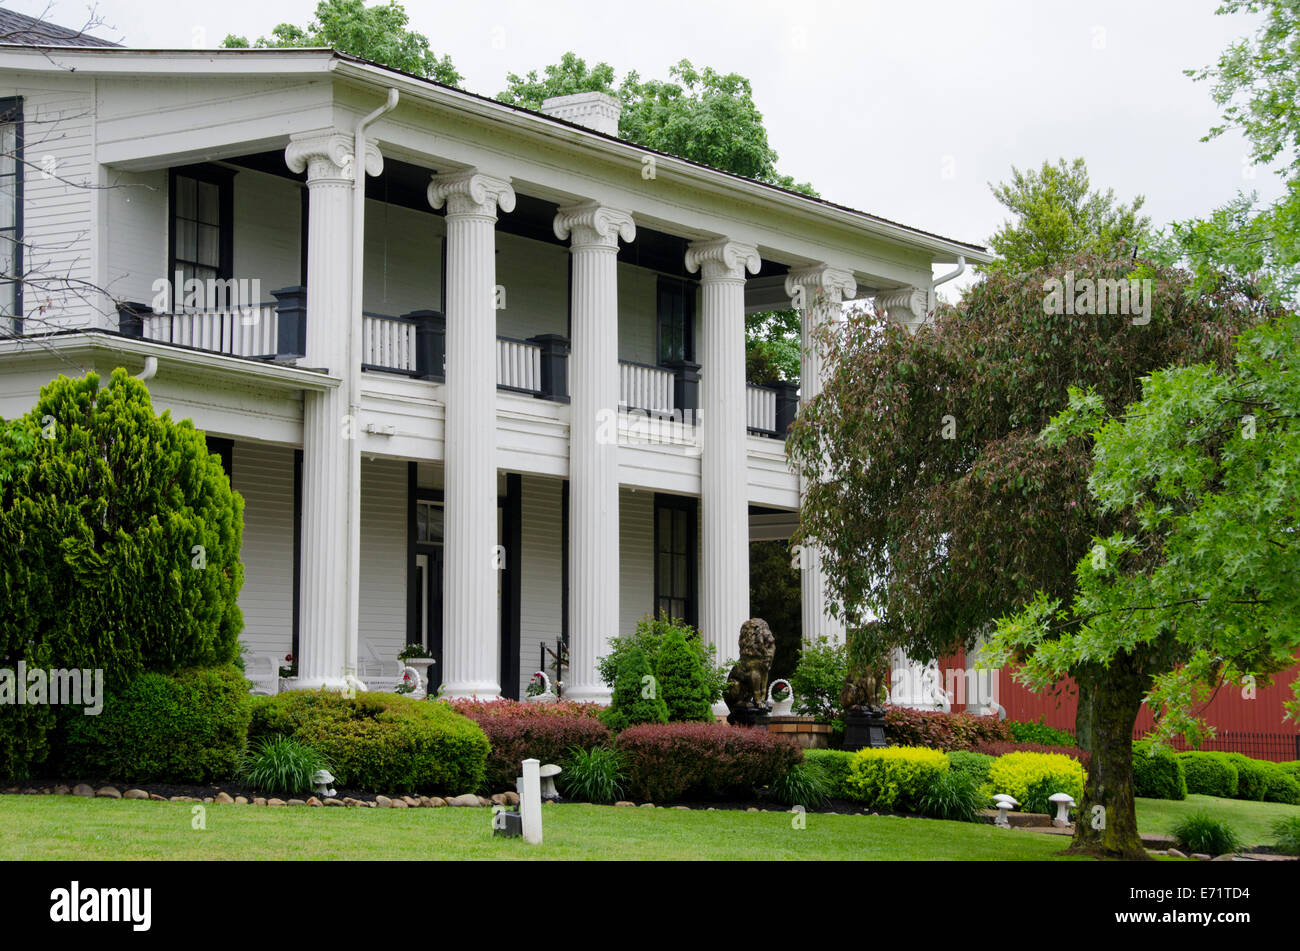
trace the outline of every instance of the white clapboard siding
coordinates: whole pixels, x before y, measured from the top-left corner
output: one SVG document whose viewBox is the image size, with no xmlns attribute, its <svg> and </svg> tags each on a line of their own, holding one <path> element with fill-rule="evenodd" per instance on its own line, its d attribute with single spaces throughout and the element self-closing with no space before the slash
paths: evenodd
<svg viewBox="0 0 1300 951">
<path fill-rule="evenodd" d="M 372 658 L 370 647 L 384 662 L 392 662 L 406 643 L 408 559 L 407 544 L 407 467 L 404 461 L 387 459 L 361 460 L 360 614 L 359 657 L 367 662 Z"/>
<path fill-rule="evenodd" d="M 541 350 L 536 345 L 512 339 L 498 338 L 497 343 L 498 372 L 497 379 L 498 385 L 534 392 L 541 392 Z"/>
<path fill-rule="evenodd" d="M 668 370 L 632 363 L 620 363 L 620 401 L 624 407 L 646 410 L 652 413 L 668 413 L 674 410 L 674 374 Z"/>
<path fill-rule="evenodd" d="M 520 697 L 525 696 L 528 683 L 538 664 L 540 655 L 539 645 L 544 643 L 553 649 L 562 632 L 563 595 L 562 508 L 562 480 L 524 474 L 522 478 L 521 577 L 520 637 Z M 554 681 L 554 672 L 548 668 L 547 674 Z"/>
<path fill-rule="evenodd" d="M 640 620 L 654 611 L 654 557 L 653 492 L 620 488 L 619 500 L 620 510 L 620 634 L 631 634 Z"/>
<path fill-rule="evenodd" d="M 282 657 L 290 651 L 292 644 L 294 537 L 293 449 L 252 442 L 235 442 L 232 453 L 232 486 L 243 497 L 245 505 L 241 558 L 244 569 L 244 583 L 238 599 L 244 620 L 244 629 L 239 638 L 251 653 L 269 653 Z"/>
<path fill-rule="evenodd" d="M 774 432 L 776 428 L 776 391 L 766 388 L 747 384 L 746 393 L 747 427 L 751 429 L 761 430 L 765 432 Z"/>
<path fill-rule="evenodd" d="M 362 364 L 413 373 L 416 368 L 415 341 L 416 333 L 415 324 L 381 315 L 366 314 L 362 316 L 363 326 L 363 349 Z"/>
</svg>

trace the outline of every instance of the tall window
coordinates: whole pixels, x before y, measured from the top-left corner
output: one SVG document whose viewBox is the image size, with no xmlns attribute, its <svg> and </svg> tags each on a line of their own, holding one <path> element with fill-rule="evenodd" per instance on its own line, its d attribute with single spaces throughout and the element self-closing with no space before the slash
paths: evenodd
<svg viewBox="0 0 1300 951">
<path fill-rule="evenodd" d="M 21 97 L 0 99 L 0 335 L 20 333 L 23 314 L 22 286 L 23 260 L 23 154 L 22 105 Z"/>
<path fill-rule="evenodd" d="M 690 498 L 657 494 L 655 498 L 655 593 L 656 613 L 661 610 L 692 625 L 696 625 L 696 578 L 697 566 L 696 501 Z"/>
<path fill-rule="evenodd" d="M 683 280 L 661 277 L 658 284 L 657 310 L 659 334 L 659 360 L 661 364 L 677 360 L 694 360 L 693 328 L 695 284 Z"/>
<path fill-rule="evenodd" d="M 202 282 L 232 278 L 233 172 L 219 167 L 197 166 L 173 170 L 171 177 L 171 262 L 168 278 L 175 280 L 178 272 L 182 283 L 194 278 Z"/>
</svg>

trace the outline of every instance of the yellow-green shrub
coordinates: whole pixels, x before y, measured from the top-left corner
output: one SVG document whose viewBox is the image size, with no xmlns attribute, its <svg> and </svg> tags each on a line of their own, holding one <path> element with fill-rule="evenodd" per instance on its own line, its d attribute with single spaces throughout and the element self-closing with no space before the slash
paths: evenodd
<svg viewBox="0 0 1300 951">
<path fill-rule="evenodd" d="M 949 761 L 942 751 L 921 747 L 891 747 L 880 749 L 863 749 L 854 754 L 844 785 L 846 795 L 871 807 L 883 810 L 918 811 L 920 796 L 941 774 L 949 769 Z"/>
<path fill-rule="evenodd" d="M 1049 800 L 1050 795 L 1060 792 L 1068 793 L 1078 802 L 1082 800 L 1086 773 L 1078 760 L 1063 754 L 1027 752 L 1014 752 L 998 757 L 990 767 L 989 778 L 994 792 L 1010 794 L 1019 802 L 1021 811 L 1046 813 L 1055 811 Z"/>
</svg>

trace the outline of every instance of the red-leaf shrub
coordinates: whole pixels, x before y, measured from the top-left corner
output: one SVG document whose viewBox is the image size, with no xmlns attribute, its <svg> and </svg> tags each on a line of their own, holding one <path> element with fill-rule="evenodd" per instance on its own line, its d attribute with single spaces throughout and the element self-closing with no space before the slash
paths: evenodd
<svg viewBox="0 0 1300 951">
<path fill-rule="evenodd" d="M 570 701 L 536 702 L 497 700 L 486 701 L 463 699 L 447 702 L 453 709 L 475 721 L 487 735 L 491 748 L 488 755 L 483 788 L 490 793 L 513 790 L 524 758 L 535 758 L 544 763 L 562 763 L 573 746 L 587 750 L 610 743 L 610 731 L 596 718 L 602 707 L 596 704 Z"/>
<path fill-rule="evenodd" d="M 887 742 L 895 746 L 923 746 L 948 752 L 956 750 L 974 751 L 980 743 L 1011 742 L 1014 738 L 1009 728 L 995 717 L 958 713 L 954 714 L 935 711 L 922 711 L 886 705 L 885 710 Z"/>
<path fill-rule="evenodd" d="M 1090 771 L 1091 754 L 1077 747 L 1058 746 L 1028 743 L 1002 742 L 986 742 L 979 745 L 974 751 L 998 757 L 1008 753 L 1017 752 L 1056 753 L 1072 757 L 1080 762 L 1086 771 Z"/>
<path fill-rule="evenodd" d="M 793 740 L 755 729 L 703 723 L 640 724 L 623 730 L 614 742 L 623 755 L 628 777 L 627 788 L 632 798 L 663 803 L 688 798 L 752 798 L 759 788 L 771 785 L 802 759 L 802 752 Z"/>
</svg>

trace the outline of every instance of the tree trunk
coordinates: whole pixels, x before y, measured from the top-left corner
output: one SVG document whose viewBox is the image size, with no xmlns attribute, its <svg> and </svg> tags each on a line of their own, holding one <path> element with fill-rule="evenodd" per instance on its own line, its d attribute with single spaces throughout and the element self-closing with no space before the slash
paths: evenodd
<svg viewBox="0 0 1300 951">
<path fill-rule="evenodd" d="M 1098 682 L 1098 670 L 1088 667 L 1077 672 L 1075 676 L 1078 699 L 1076 713 L 1075 733 L 1078 746 L 1088 752 L 1092 752 L 1093 744 L 1093 700 L 1095 687 Z"/>
<path fill-rule="evenodd" d="M 1137 829 L 1132 764 L 1132 733 L 1141 701 L 1151 684 L 1151 679 L 1129 654 L 1119 654 L 1099 677 L 1086 677 L 1091 683 L 1092 758 L 1083 798 L 1075 825 L 1075 833 L 1069 852 L 1112 858 L 1144 860 L 1149 858 L 1142 845 Z M 1081 683 L 1080 705 L 1087 700 Z"/>
</svg>

